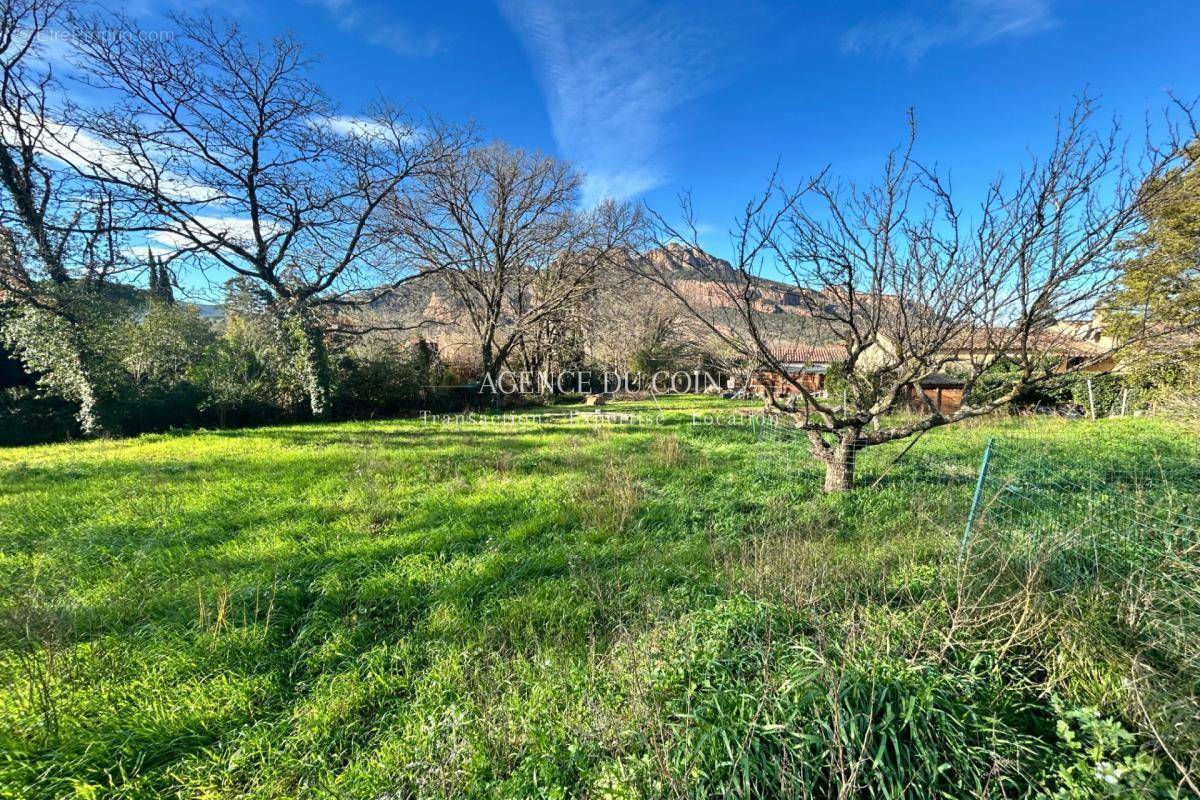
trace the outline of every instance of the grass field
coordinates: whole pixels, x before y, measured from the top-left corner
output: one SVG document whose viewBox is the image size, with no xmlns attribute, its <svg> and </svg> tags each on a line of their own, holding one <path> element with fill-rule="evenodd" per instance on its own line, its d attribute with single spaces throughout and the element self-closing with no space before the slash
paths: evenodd
<svg viewBox="0 0 1200 800">
<path fill-rule="evenodd" d="M 746 426 L 726 400 L 678 397 L 666 403 L 613 405 L 607 411 L 645 416 L 601 424 L 577 419 L 476 422 L 385 421 L 162 435 L 0 451 L 0 797 L 483 797 L 836 796 L 841 789 L 879 797 L 1187 792 L 1186 766 L 1171 761 L 1195 746 L 1192 585 L 1159 588 L 1132 616 L 1126 583 L 1181 567 L 1173 582 L 1191 581 L 1187 520 L 1195 512 L 1200 438 L 1180 425 L 1143 419 L 998 421 L 933 432 L 870 489 L 821 497 L 821 472 L 797 437 Z M 989 435 L 1034 444 L 1000 450 L 997 476 L 1042 475 L 1051 480 L 1001 486 L 961 569 L 956 555 L 980 456 Z M 1171 540 L 1094 545 L 1124 515 Z M 863 455 L 859 483 L 872 484 L 901 448 L 889 445 Z M 1080 486 L 1111 498 L 1133 487 L 1146 506 L 1079 504 Z M 1072 544 L 1049 551 L 1034 529 L 1077 532 Z M 1148 696 L 1179 725 L 1155 731 L 1156 713 L 1139 713 Z M 1157 679 L 1134 691 L 1142 667 Z"/>
</svg>

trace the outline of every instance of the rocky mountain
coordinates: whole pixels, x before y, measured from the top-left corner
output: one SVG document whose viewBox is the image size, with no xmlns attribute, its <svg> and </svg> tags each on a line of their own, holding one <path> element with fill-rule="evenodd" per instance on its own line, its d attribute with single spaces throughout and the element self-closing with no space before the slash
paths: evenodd
<svg viewBox="0 0 1200 800">
<path fill-rule="evenodd" d="M 642 256 L 658 275 L 670 278 L 676 290 L 705 307 L 735 307 L 744 290 L 744 278 L 730 263 L 696 247 L 672 243 Z M 764 314 L 787 314 L 809 317 L 811 308 L 818 308 L 825 304 L 820 294 L 761 277 L 755 277 L 753 281 L 752 300 L 755 310 Z"/>
<path fill-rule="evenodd" d="M 699 248 L 673 243 L 641 255 L 645 262 L 642 272 L 670 281 L 676 292 L 685 297 L 693 308 L 735 325 L 740 298 L 744 291 L 744 279 L 730 263 Z M 465 310 L 442 276 L 432 275 L 405 285 L 376 303 L 367 313 L 392 325 L 420 325 L 420 334 L 437 341 L 452 337 L 451 330 L 465 320 Z M 786 339 L 810 341 L 820 337 L 818 327 L 809 310 L 821 299 L 820 295 L 767 279 L 757 278 L 753 280 L 752 301 L 755 309 L 778 335 Z M 647 278 L 623 273 L 607 277 L 609 282 L 618 282 L 627 290 L 629 282 L 645 281 L 647 292 L 668 294 Z"/>
</svg>

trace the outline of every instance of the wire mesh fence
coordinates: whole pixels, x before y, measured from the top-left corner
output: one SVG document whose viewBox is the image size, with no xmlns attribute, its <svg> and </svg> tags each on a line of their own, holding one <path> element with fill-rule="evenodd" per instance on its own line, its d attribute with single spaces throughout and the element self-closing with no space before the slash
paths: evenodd
<svg viewBox="0 0 1200 800">
<path fill-rule="evenodd" d="M 1037 429 L 1015 428 L 1003 431 L 991 441 L 991 452 L 980 485 L 978 513 L 987 533 L 1015 550 L 1036 553 L 1047 560 L 1049 588 L 1068 589 L 1086 585 L 1126 594 L 1133 592 L 1179 613 L 1167 622 L 1191 626 L 1200 623 L 1200 459 L 1186 442 L 1107 437 L 1105 427 L 1087 427 L 1077 446 L 1067 449 L 1042 437 Z M 1200 655 L 1200 638 L 1194 649 L 1189 658 Z"/>
<path fill-rule="evenodd" d="M 1046 439 L 1035 427 L 1004 430 L 991 441 L 989 457 L 980 464 L 978 519 L 964 528 L 964 550 L 999 552 L 1017 563 L 1039 601 L 1053 606 L 1069 627 L 1088 630 L 1087 638 L 1097 644 L 1091 658 L 1124 664 L 1119 689 L 1125 708 L 1135 709 L 1135 723 L 1154 738 L 1157 752 L 1173 762 L 1182 785 L 1195 790 L 1200 759 L 1200 456 L 1183 435 L 1176 440 L 1154 435 L 1111 437 L 1113 425 L 1081 425 L 1077 447 L 1061 447 L 1061 439 Z"/>
<path fill-rule="evenodd" d="M 1081 378 L 1070 397 L 1055 405 L 1039 408 L 1041 412 L 1096 419 L 1108 417 L 1149 416 L 1195 420 L 1200 418 L 1200 397 L 1186 390 L 1156 388 L 1139 385 L 1122 380 L 1120 376 L 1110 374 Z"/>
<path fill-rule="evenodd" d="M 938 659 L 989 657 L 1028 676 L 1028 683 L 1053 703 L 1064 697 L 1136 732 L 1137 748 L 1168 768 L 1181 796 L 1200 796 L 1200 454 L 1190 416 L 1138 414 L 1130 400 L 1124 419 L 1088 419 L 1089 415 L 1032 414 L 994 417 L 936 430 L 925 436 L 859 451 L 856 490 L 827 504 L 839 510 L 827 534 L 867 551 L 889 552 L 889 537 L 911 536 L 912 554 L 897 543 L 889 576 L 846 597 L 870 597 L 916 620 Z M 762 480 L 779 480 L 782 459 L 811 496 L 819 492 L 822 463 L 813 456 L 807 434 L 786 417 L 763 417 L 750 423 L 762 455 Z M 838 606 L 838 577 L 822 583 L 820 559 L 787 556 L 787 540 L 772 539 L 753 563 L 791 590 L 799 607 Z M 891 508 L 908 529 L 890 526 L 880 509 Z M 854 561 L 832 568 L 852 574 Z M 987 470 L 980 470 L 990 440 Z"/>
<path fill-rule="evenodd" d="M 965 445 L 974 463 L 947 458 L 946 451 L 916 446 L 896 469 L 889 450 L 861 462 L 860 486 L 884 484 L 916 493 L 932 482 L 962 484 L 955 503 L 946 510 L 950 517 L 929 521 L 948 530 L 962 530 L 958 560 L 964 561 L 970 548 L 1003 548 L 1008 558 L 1019 558 L 1038 571 L 1041 587 L 1050 597 L 1087 594 L 1091 603 L 1109 605 L 1113 622 L 1154 664 L 1195 675 L 1200 686 L 1200 456 L 1189 437 L 1164 438 L 1161 428 L 1147 428 L 1145 436 L 1130 435 L 1129 428 L 1140 424 L 1133 418 L 1113 426 L 1027 418 L 1009 420 L 997 428 L 985 447 Z M 766 417 L 752 424 L 760 443 L 794 445 L 799 460 L 809 459 L 807 436 L 786 422 Z M 1047 436 L 1047 424 L 1060 427 L 1058 435 Z"/>
</svg>

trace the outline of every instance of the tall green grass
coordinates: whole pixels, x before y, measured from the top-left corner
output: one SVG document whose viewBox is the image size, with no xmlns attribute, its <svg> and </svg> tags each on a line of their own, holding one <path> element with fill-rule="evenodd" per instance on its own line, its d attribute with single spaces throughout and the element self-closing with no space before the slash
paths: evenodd
<svg viewBox="0 0 1200 800">
<path fill-rule="evenodd" d="M 982 444 L 989 435 L 1020 432 L 1053 448 L 1055 475 L 1112 465 L 1151 452 L 1171 471 L 1175 503 L 1193 489 L 1181 476 L 1198 468 L 1195 437 L 1170 424 L 1145 420 L 994 422 L 929 434 L 895 467 L 896 446 L 866 452 L 860 478 L 879 487 L 836 498 L 819 495 L 820 473 L 798 438 L 737 424 L 740 408 L 717 399 L 609 405 L 608 413 L 646 416 L 600 423 L 562 417 L 518 423 L 429 424 L 417 420 L 203 432 L 0 451 L 0 797 L 579 797 L 1008 796 L 1117 790 L 1170 793 L 1180 775 L 1142 716 L 1123 672 L 1145 654 L 1109 622 L 1116 605 L 1092 583 L 1056 584 L 1049 557 L 1017 546 L 1023 516 L 989 506 L 966 570 L 954 558 Z M 1156 683 L 1159 700 L 1187 704 L 1196 688 Z M 1064 530 L 1081 516 L 1053 489 Z M 693 424 L 693 414 L 720 414 L 725 424 Z"/>
</svg>

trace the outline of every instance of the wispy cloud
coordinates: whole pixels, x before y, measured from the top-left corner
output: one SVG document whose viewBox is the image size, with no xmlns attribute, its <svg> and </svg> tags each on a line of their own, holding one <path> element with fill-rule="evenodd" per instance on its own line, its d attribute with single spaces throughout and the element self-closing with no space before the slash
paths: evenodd
<svg viewBox="0 0 1200 800">
<path fill-rule="evenodd" d="M 445 50 L 448 42 L 444 34 L 431 30 L 419 30 L 396 18 L 388 11 L 386 6 L 362 3 L 357 0 L 308 0 L 324 8 L 341 30 L 355 32 L 371 43 L 385 47 L 399 55 L 407 57 L 421 57 L 434 55 Z"/>
<path fill-rule="evenodd" d="M 324 128 L 334 134 L 347 137 L 374 138 L 386 137 L 389 132 L 388 127 L 381 123 L 366 117 L 341 115 L 311 119 L 309 125 Z"/>
<path fill-rule="evenodd" d="M 228 241 L 249 247 L 254 247 L 254 229 L 252 220 L 230 216 L 202 215 L 198 214 L 191 217 L 187 223 L 179 225 L 177 230 L 162 230 L 151 233 L 148 238 L 152 241 L 164 245 L 170 249 L 159 249 L 157 254 L 168 253 L 196 247 L 199 242 L 208 246 L 218 246 L 219 241 Z M 282 227 L 269 223 L 260 223 L 260 230 L 266 236 L 276 236 L 282 233 Z"/>
<path fill-rule="evenodd" d="M 139 261 L 146 258 L 151 255 L 160 259 L 167 259 L 174 255 L 178 252 L 177 248 L 163 247 L 158 247 L 149 243 L 150 239 L 148 239 L 147 243 L 139 245 L 132 245 L 122 249 L 122 253 L 128 258 L 135 261 Z"/>
<path fill-rule="evenodd" d="M 605 197 L 630 197 L 660 185 L 668 179 L 669 159 L 663 156 L 673 132 L 673 116 L 681 106 L 710 88 L 721 67 L 712 20 L 699 21 L 686 5 L 654 5 L 628 0 L 624 2 L 597 2 L 586 0 L 498 0 L 502 13 L 521 40 L 535 68 L 556 141 L 565 156 L 587 172 L 584 201 L 591 204 Z"/>
<path fill-rule="evenodd" d="M 196 213 L 176 231 L 162 230 L 147 234 L 145 245 L 128 248 L 126 254 L 136 258 L 144 256 L 148 247 L 156 256 L 168 257 L 181 250 L 194 248 L 197 240 L 213 244 L 221 237 L 243 244 L 252 244 L 253 228 L 250 220 L 223 214 L 221 194 L 212 188 L 177 175 L 154 168 L 156 183 L 170 197 L 214 212 L 208 214 Z M 44 120 L 35 147 L 46 156 L 74 167 L 84 174 L 97 173 L 120 178 L 137 184 L 150 181 L 151 166 L 146 158 L 136 158 L 70 125 Z M 0 120 L 0 143 L 10 147 L 18 141 L 12 128 Z M 277 235 L 282 229 L 268 222 L 261 227 L 267 235 Z M 337 118 L 341 124 L 353 127 L 353 118 Z"/>
<path fill-rule="evenodd" d="M 144 154 L 134 154 L 126 150 L 117 148 L 73 126 L 48 119 L 38 119 L 29 114 L 21 116 L 21 128 L 16 128 L 11 120 L 0 120 L 0 144 L 7 146 L 24 146 L 28 144 L 45 156 L 70 166 L 85 175 L 101 175 L 114 177 L 133 183 L 144 183 L 154 180 L 170 197 L 194 203 L 212 203 L 221 195 L 214 189 L 158 167 Z M 24 130 L 26 138 L 18 137 L 18 130 Z"/>
<path fill-rule="evenodd" d="M 975 46 L 998 40 L 1026 37 L 1047 31 L 1058 24 L 1052 13 L 1052 0 L 955 0 L 954 2 L 915 6 L 905 13 L 878 18 L 853 28 L 844 39 L 844 50 L 853 53 L 869 52 L 901 56 L 912 62 L 918 61 L 931 50 L 945 46 Z"/>
</svg>

